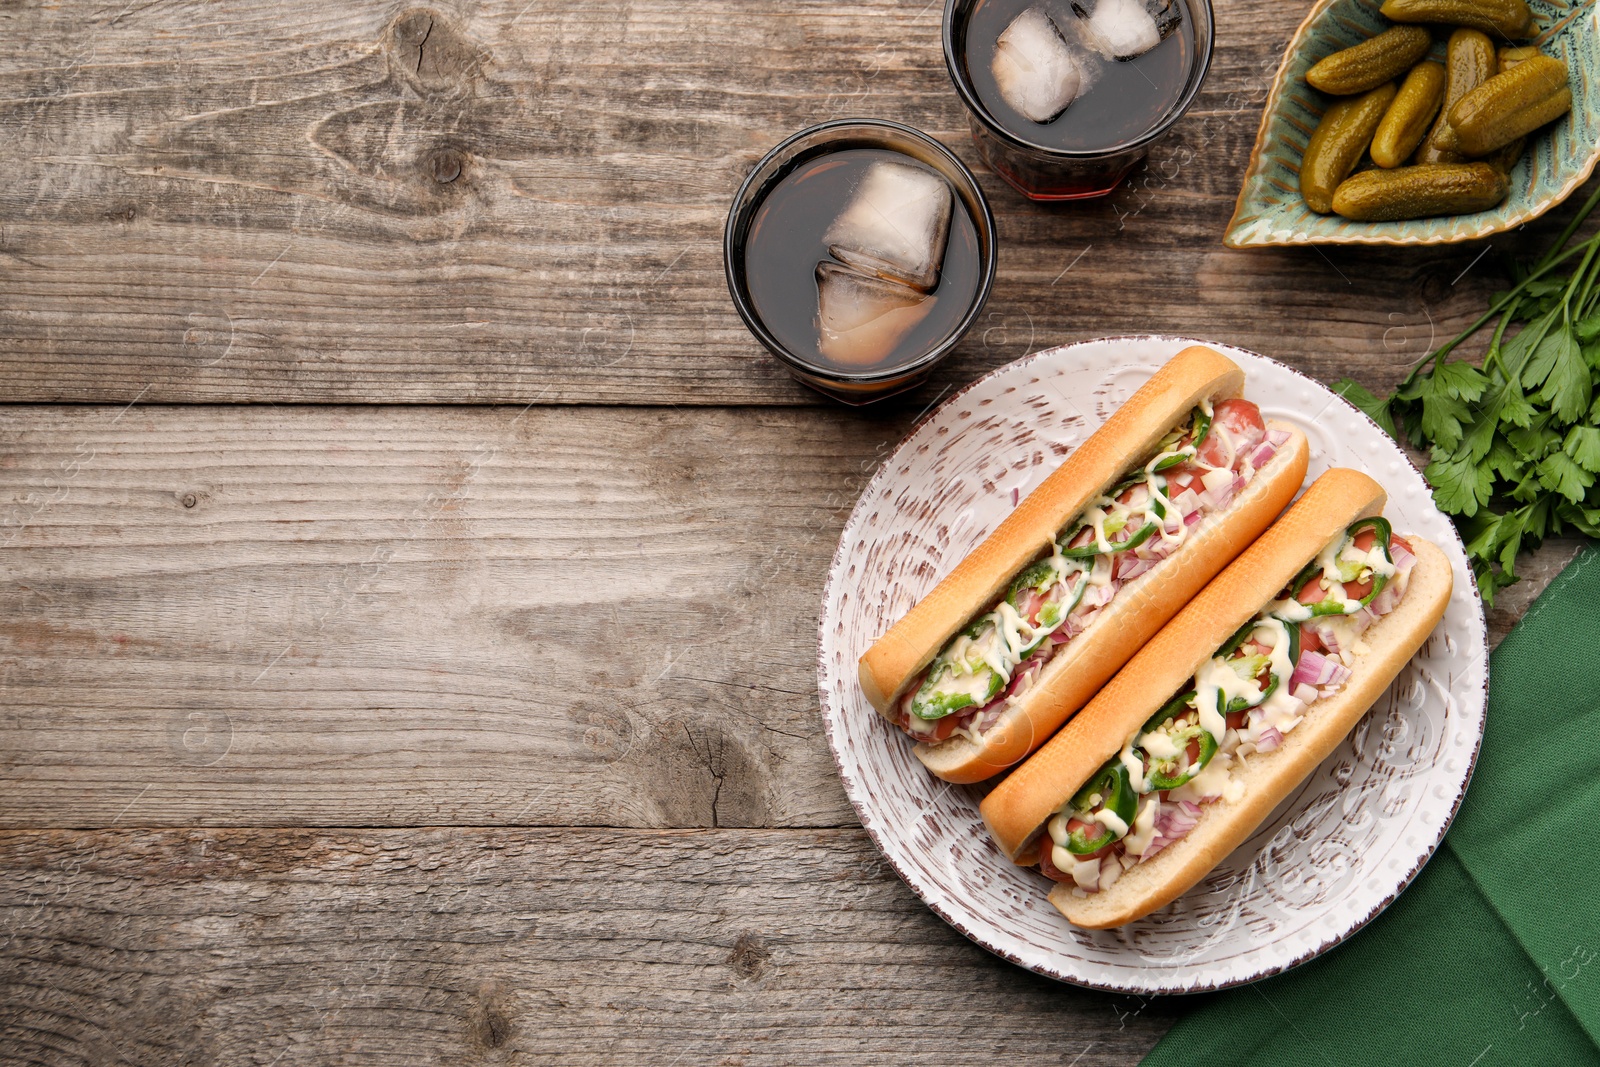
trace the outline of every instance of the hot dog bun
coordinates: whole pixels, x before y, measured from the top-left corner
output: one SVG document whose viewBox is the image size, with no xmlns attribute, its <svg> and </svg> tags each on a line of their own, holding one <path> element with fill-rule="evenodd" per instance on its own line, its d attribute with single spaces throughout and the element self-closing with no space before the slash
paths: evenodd
<svg viewBox="0 0 1600 1067">
<path fill-rule="evenodd" d="M 1333 469 L 1321 475 L 1287 513 L 1238 557 L 1149 641 L 1067 726 L 985 797 L 979 809 L 1003 853 L 1027 865 L 1037 861 L 1036 837 L 1045 823 L 1172 695 L 1185 689 L 1193 675 L 1237 630 L 1262 610 L 1328 543 L 1356 519 L 1381 514 L 1387 494 L 1372 478 L 1353 470 Z"/>
<path fill-rule="evenodd" d="M 1239 801 L 1218 800 L 1205 805 L 1197 827 L 1156 856 L 1129 869 L 1109 890 L 1083 896 L 1074 895 L 1070 886 L 1059 884 L 1050 892 L 1049 901 L 1075 926 L 1099 929 L 1123 925 L 1146 915 L 1184 894 L 1254 832 L 1278 805 L 1339 745 L 1428 638 L 1444 612 L 1453 588 L 1452 567 L 1443 552 L 1429 542 L 1408 537 L 1417 557 L 1405 594 L 1396 609 L 1373 624 L 1361 638 L 1370 651 L 1356 656 L 1350 680 L 1333 697 L 1317 701 L 1298 727 L 1286 735 L 1281 749 L 1249 756 L 1248 767 L 1234 770 L 1247 787 Z"/>
<path fill-rule="evenodd" d="M 1218 401 L 1240 395 L 1244 373 L 1229 359 L 1198 344 L 1180 351 L 1079 447 L 987 538 L 860 658 L 861 687 L 878 711 L 891 718 L 894 703 L 958 631 L 1002 595 L 1017 572 L 1040 555 L 1074 516 L 1121 478 L 1203 399 Z M 1179 550 L 1151 570 L 1127 583 L 1086 632 L 1074 638 L 1047 664 L 1033 688 L 1009 708 L 978 744 L 959 736 L 937 744 L 917 744 L 915 754 L 936 776 L 958 784 L 982 781 L 1017 763 L 1052 735 L 1148 639 L 1223 566 L 1265 529 L 1301 487 L 1310 454 L 1303 432 L 1276 421 L 1268 426 L 1291 435 L 1228 507 L 1201 522 Z"/>
</svg>

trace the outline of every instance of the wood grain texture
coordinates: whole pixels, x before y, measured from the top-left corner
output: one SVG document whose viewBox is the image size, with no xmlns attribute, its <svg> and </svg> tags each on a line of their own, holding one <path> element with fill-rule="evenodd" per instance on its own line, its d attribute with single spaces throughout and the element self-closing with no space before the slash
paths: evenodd
<svg viewBox="0 0 1600 1067">
<path fill-rule="evenodd" d="M 816 610 L 842 523 L 871 472 L 906 428 L 904 419 L 849 413 L 747 409 L 134 407 L 0 408 L 0 775 L 0 826 L 584 824 L 651 827 L 855 825 L 821 732 L 816 694 Z M 1524 570 L 1547 581 L 1574 547 L 1555 543 Z M 1502 634 L 1527 601 L 1515 586 L 1494 616 Z"/>
<path fill-rule="evenodd" d="M 947 927 L 894 879 L 861 830 L 663 832 L 475 829 L 444 830 L 219 830 L 0 833 L 0 985 L 5 1003 L 0 1041 L 9 1063 L 239 1065 L 476 1063 L 499 1064 L 1076 1064 L 1080 1067 L 1135 1064 L 1189 1002 L 1106 995 L 1048 982 L 987 955 Z"/>
<path fill-rule="evenodd" d="M 0 376 L 11 400 L 753 403 L 814 403 L 765 356 L 734 315 L 721 274 L 720 234 L 727 207 L 746 170 L 784 135 L 821 119 L 861 114 L 899 119 L 933 132 L 979 168 L 939 47 L 940 4 L 917 0 L 637 0 L 404 4 L 184 0 L 137 5 L 71 0 L 65 4 L 0 6 L 0 154 L 9 178 L 0 189 Z M 1052 343 L 1155 329 L 1226 341 L 1284 359 L 1325 380 L 1352 372 L 1374 387 L 1392 383 L 1418 354 L 1477 311 L 1499 279 L 1480 249 L 1226 251 L 1219 245 L 1279 53 L 1303 11 L 1271 0 L 1220 0 L 1215 64 L 1195 107 L 1122 190 L 1101 201 L 1056 208 L 1033 206 L 985 172 L 1003 246 L 994 297 L 977 327 L 923 395 Z M 1561 214 L 1495 244 L 1526 251 L 1553 233 Z"/>
<path fill-rule="evenodd" d="M 834 411 L 570 409 L 139 407 L 8 408 L 0 418 L 0 719 L 5 727 L 0 824 L 11 826 L 493 824 L 665 826 L 854 825 L 816 716 L 816 607 L 841 524 L 867 475 L 903 425 Z"/>
</svg>

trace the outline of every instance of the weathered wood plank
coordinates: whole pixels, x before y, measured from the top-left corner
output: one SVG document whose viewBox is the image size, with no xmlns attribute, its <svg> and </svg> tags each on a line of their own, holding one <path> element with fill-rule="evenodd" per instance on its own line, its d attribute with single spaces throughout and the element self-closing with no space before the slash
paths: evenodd
<svg viewBox="0 0 1600 1067">
<path fill-rule="evenodd" d="M 456 829 L 436 830 L 6 832 L 0 835 L 0 998 L 5 1004 L 0 1059 L 44 1065 L 96 1063 L 223 1065 L 482 1063 L 651 1064 L 1070 1063 L 1088 1067 L 1135 1064 L 1188 1003 L 1106 995 L 1049 982 L 989 956 L 942 923 L 895 878 L 860 830 L 682 832 Z"/>
<path fill-rule="evenodd" d="M 814 657 L 817 603 L 841 524 L 868 476 L 904 428 L 905 419 L 766 409 L 132 407 L 0 408 L 0 720 L 1 826 L 590 824 L 652 827 L 853 825 L 817 717 Z M 1555 543 L 1523 571 L 1548 579 L 1574 547 Z M 1502 596 L 1497 635 L 1527 604 L 1520 587 Z"/>
<path fill-rule="evenodd" d="M 734 316 L 721 276 L 720 229 L 732 193 L 752 162 L 787 133 L 820 119 L 857 113 L 893 117 L 929 129 L 978 166 L 937 40 L 941 5 L 920 0 L 648 0 L 419 6 L 242 0 L 135 5 L 80 0 L 0 9 L 0 153 L 9 177 L 0 190 L 0 382 L 15 400 L 270 401 L 808 403 L 814 399 L 767 360 Z M 1304 6 L 1260 0 L 1219 0 L 1216 64 L 1196 107 L 1129 185 L 1103 202 L 1036 208 L 985 174 L 1003 241 L 1000 277 L 987 315 L 928 393 L 1053 342 L 1156 329 L 1227 340 L 1277 356 L 1325 378 L 1356 372 L 1375 386 L 1393 381 L 1434 331 L 1442 337 L 1480 308 L 1497 279 L 1477 248 L 1228 253 L 1219 242 L 1253 138 L 1267 82 Z M 1543 222 L 1496 244 L 1527 249 L 1553 229 Z"/>
<path fill-rule="evenodd" d="M 148 408 L 9 408 L 0 417 L 0 680 L 6 736 L 0 823 L 8 826 L 545 824 L 668 826 L 853 824 L 816 716 L 815 629 L 821 586 L 844 517 L 878 456 L 903 425 L 812 411 L 380 408 Z"/>
</svg>

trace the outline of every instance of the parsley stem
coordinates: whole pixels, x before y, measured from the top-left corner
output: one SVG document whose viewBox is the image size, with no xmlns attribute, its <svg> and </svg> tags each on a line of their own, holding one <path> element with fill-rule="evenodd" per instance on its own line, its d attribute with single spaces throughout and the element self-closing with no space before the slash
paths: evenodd
<svg viewBox="0 0 1600 1067">
<path fill-rule="evenodd" d="M 1600 233 L 1579 245 L 1564 251 L 1543 263 L 1497 301 L 1469 327 L 1454 338 L 1420 359 L 1397 388 L 1403 388 L 1411 383 L 1430 362 L 1446 355 L 1460 344 L 1474 335 L 1486 324 L 1497 316 L 1515 300 L 1519 300 L 1529 284 L 1537 280 L 1574 255 L 1588 251 L 1600 240 Z"/>
<path fill-rule="evenodd" d="M 1529 284 L 1542 277 L 1564 261 L 1581 252 L 1591 257 L 1600 238 L 1600 233 L 1569 249 L 1563 248 L 1600 202 L 1600 188 L 1597 188 L 1569 222 L 1549 251 L 1532 272 L 1497 301 L 1466 330 L 1420 359 L 1412 368 L 1397 388 L 1408 386 L 1430 362 L 1441 359 L 1520 299 Z M 1509 320 L 1509 315 L 1497 328 L 1492 351 L 1499 341 Z M 1587 283 L 1584 301 L 1588 301 L 1593 294 L 1596 279 L 1590 278 Z M 1573 281 L 1590 265 L 1590 259 L 1586 258 Z"/>
</svg>

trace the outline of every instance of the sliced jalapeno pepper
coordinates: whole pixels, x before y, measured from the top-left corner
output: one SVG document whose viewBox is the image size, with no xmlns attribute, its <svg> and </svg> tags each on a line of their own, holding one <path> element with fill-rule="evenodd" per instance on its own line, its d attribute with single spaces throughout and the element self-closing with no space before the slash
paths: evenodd
<svg viewBox="0 0 1600 1067">
<path fill-rule="evenodd" d="M 1213 419 L 1201 409 L 1196 407 L 1191 428 L 1191 438 L 1189 445 L 1198 450 L 1208 434 Z M 1153 470 L 1158 473 L 1176 466 L 1187 459 L 1183 456 L 1170 456 L 1155 465 Z M 1172 442 L 1175 446 L 1182 437 L 1181 433 Z M 1160 451 L 1169 451 L 1167 447 L 1162 447 Z"/>
<path fill-rule="evenodd" d="M 1179 694 L 1166 704 L 1147 721 L 1141 729 L 1140 733 L 1148 733 L 1158 728 L 1170 719 L 1189 710 L 1196 695 L 1196 691 L 1190 690 Z"/>
<path fill-rule="evenodd" d="M 1174 789 L 1186 784 L 1207 766 L 1218 750 L 1217 742 L 1208 731 L 1196 724 L 1185 728 L 1172 738 L 1180 748 L 1180 756 L 1164 759 L 1151 759 L 1147 774 L 1150 790 L 1155 791 Z M 1187 758 L 1187 747 L 1189 742 L 1197 740 L 1199 745 L 1196 761 L 1190 763 Z"/>
<path fill-rule="evenodd" d="M 1062 554 L 1068 558 L 1079 559 L 1089 559 L 1099 555 L 1111 555 L 1131 550 L 1144 543 L 1155 534 L 1159 526 L 1158 521 L 1149 521 L 1124 541 L 1112 543 L 1109 551 L 1101 551 L 1095 542 L 1074 548 L 1066 544 L 1090 525 L 1081 523 L 1068 537 L 1064 538 L 1060 546 Z M 1128 489 L 1145 483 L 1149 480 L 1142 475 L 1121 483 L 1113 488 L 1108 495 L 1113 499 Z M 1150 502 L 1149 511 L 1161 519 L 1165 519 L 1166 509 L 1158 498 Z M 1165 479 L 1160 479 L 1159 489 L 1164 493 L 1166 489 Z"/>
<path fill-rule="evenodd" d="M 1392 524 L 1379 515 L 1358 520 L 1347 527 L 1345 536 L 1351 543 L 1362 530 L 1370 527 L 1375 531 L 1377 541 L 1382 545 L 1385 559 L 1392 564 Z M 1313 617 L 1320 616 L 1354 614 L 1345 611 L 1345 602 L 1342 598 L 1326 600 L 1306 605 Z M 1289 586 L 1290 599 L 1298 599 L 1299 594 L 1322 569 L 1315 559 L 1305 567 Z M 1359 601 L 1360 607 L 1366 607 L 1382 592 L 1389 580 L 1387 576 L 1373 573 L 1373 588 Z"/>
<path fill-rule="evenodd" d="M 958 675 L 953 664 L 942 658 L 936 660 L 913 698 L 910 709 L 913 715 L 924 720 L 936 720 L 977 704 L 986 704 L 1006 685 L 1006 679 L 986 664 L 969 674 Z M 973 623 L 964 631 L 964 635 L 975 640 L 981 635 L 985 627 L 992 624 L 985 615 Z"/>
<path fill-rule="evenodd" d="M 931 673 L 910 702 L 910 713 L 918 718 L 944 718 L 974 704 L 987 704 L 1005 685 L 1005 679 L 992 670 L 985 669 L 978 673 L 987 676 L 986 686 L 976 693 L 969 691 L 945 691 L 941 693 L 934 688 L 945 672 Z"/>
<path fill-rule="evenodd" d="M 1018 596 L 1029 589 L 1042 593 L 1055 583 L 1056 571 L 1047 558 L 1038 561 L 1023 570 L 1013 582 L 1006 598 L 1008 603 L 1014 608 L 1018 607 Z"/>
<path fill-rule="evenodd" d="M 1220 712 L 1224 715 L 1246 710 L 1264 703 L 1279 687 L 1281 680 L 1276 673 L 1270 673 L 1268 683 L 1258 699 L 1253 702 L 1244 697 L 1237 697 L 1224 703 L 1220 692 L 1218 703 Z"/>
<path fill-rule="evenodd" d="M 1084 822 L 1091 821 L 1086 817 L 1098 810 L 1109 810 L 1125 823 L 1131 824 L 1136 814 L 1138 797 L 1133 789 L 1128 769 L 1118 760 L 1113 760 L 1105 765 L 1073 798 L 1070 805 Z M 1098 824 L 1101 830 L 1090 837 L 1081 830 L 1069 831 L 1066 847 L 1069 852 L 1080 855 L 1094 853 L 1112 842 L 1118 836 L 1108 827 Z"/>
</svg>

